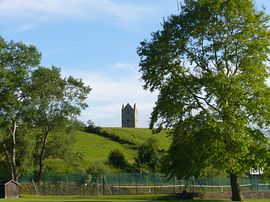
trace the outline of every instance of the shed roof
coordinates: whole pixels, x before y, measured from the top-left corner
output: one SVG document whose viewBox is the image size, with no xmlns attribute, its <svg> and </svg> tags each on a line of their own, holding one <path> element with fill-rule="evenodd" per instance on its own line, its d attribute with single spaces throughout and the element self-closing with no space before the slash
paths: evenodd
<svg viewBox="0 0 270 202">
<path fill-rule="evenodd" d="M 7 182 L 4 184 L 6 185 L 10 183 L 13 183 L 19 186 L 20 186 L 20 184 L 14 180 L 11 180 Z"/>
</svg>

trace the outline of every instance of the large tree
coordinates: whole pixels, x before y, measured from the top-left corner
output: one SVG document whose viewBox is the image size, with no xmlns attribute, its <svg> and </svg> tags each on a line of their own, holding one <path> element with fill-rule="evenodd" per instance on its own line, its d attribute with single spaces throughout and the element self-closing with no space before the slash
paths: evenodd
<svg viewBox="0 0 270 202">
<path fill-rule="evenodd" d="M 85 85 L 82 80 L 76 79 L 71 76 L 67 78 L 62 78 L 59 68 L 54 67 L 48 68 L 39 66 L 41 55 L 34 46 L 28 46 L 20 42 L 18 43 L 12 41 L 6 42 L 0 37 L 0 152 L 4 153 L 6 161 L 10 169 L 11 179 L 18 180 L 18 173 L 27 170 L 32 169 L 32 164 L 35 163 L 36 167 L 36 178 L 39 182 L 43 170 L 44 160 L 50 158 L 59 158 L 66 159 L 71 150 L 73 139 L 69 132 L 77 118 L 80 114 L 81 110 L 87 107 L 85 101 L 91 88 Z M 32 156 L 34 152 L 34 162 Z"/>
<path fill-rule="evenodd" d="M 203 175 L 213 168 L 222 171 L 230 177 L 233 200 L 242 200 L 239 184 L 239 176 L 249 173 L 250 168 L 265 168 L 269 162 L 269 141 L 265 134 L 269 125 L 270 117 L 270 90 L 266 81 L 269 76 L 269 67 L 268 58 L 270 41 L 269 18 L 263 11 L 257 11 L 252 0 L 185 0 L 181 7 L 179 15 L 173 15 L 164 21 L 162 30 L 153 33 L 150 41 L 143 41 L 138 49 L 142 78 L 145 82 L 144 88 L 160 92 L 154 109 L 152 113 L 150 127 L 168 127 L 172 129 L 173 141 L 168 153 L 167 162 L 168 172 L 181 178 L 192 176 L 198 177 Z"/>
<path fill-rule="evenodd" d="M 60 73 L 60 69 L 53 66 L 52 68 L 39 67 L 32 75 L 32 83 L 31 87 L 32 103 L 31 121 L 34 128 L 36 128 L 36 146 L 34 152 L 34 158 L 36 167 L 35 174 L 35 181 L 39 183 L 43 172 L 44 162 L 47 159 L 52 158 L 67 159 L 71 154 L 66 151 L 71 151 L 74 140 L 72 133 L 73 124 L 76 120 L 77 116 L 80 115 L 81 110 L 87 107 L 85 100 L 90 91 L 90 87 L 85 85 L 82 80 L 76 79 L 72 77 L 62 78 Z"/>
<path fill-rule="evenodd" d="M 23 161 L 23 153 L 26 153 L 27 149 L 18 153 L 17 149 L 21 148 L 25 139 L 24 137 L 27 126 L 24 121 L 24 118 L 28 116 L 28 110 L 31 105 L 31 98 L 28 90 L 31 83 L 31 73 L 40 62 L 40 54 L 34 46 L 28 46 L 20 42 L 18 43 L 12 41 L 8 42 L 4 41 L 4 39 L 0 38 L 0 145 L 5 154 L 6 160 L 9 166 L 12 179 L 17 180 L 18 162 L 17 157 L 21 155 L 21 164 Z"/>
</svg>

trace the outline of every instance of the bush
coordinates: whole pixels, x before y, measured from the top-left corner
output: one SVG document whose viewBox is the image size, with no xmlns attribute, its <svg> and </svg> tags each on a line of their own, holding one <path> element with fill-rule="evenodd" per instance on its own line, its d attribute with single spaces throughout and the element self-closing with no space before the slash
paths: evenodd
<svg viewBox="0 0 270 202">
<path fill-rule="evenodd" d="M 149 138 L 149 140 L 143 144 L 138 148 L 138 154 L 136 158 L 135 159 L 135 166 L 139 172 L 145 172 L 149 171 L 154 172 L 158 171 L 160 168 L 160 156 L 159 152 L 157 148 L 157 144 L 156 139 L 152 138 Z"/>
<path fill-rule="evenodd" d="M 118 169 L 125 169 L 127 165 L 127 163 L 124 155 L 119 149 L 115 149 L 111 151 L 108 157 L 108 163 L 114 167 Z"/>
<path fill-rule="evenodd" d="M 89 181 L 91 183 L 96 183 L 100 181 L 101 181 L 101 180 L 108 172 L 108 170 L 106 166 L 100 161 L 96 161 L 93 163 L 91 163 L 89 167 L 86 171 L 87 175 L 88 173 L 87 180 L 85 181 Z"/>
</svg>

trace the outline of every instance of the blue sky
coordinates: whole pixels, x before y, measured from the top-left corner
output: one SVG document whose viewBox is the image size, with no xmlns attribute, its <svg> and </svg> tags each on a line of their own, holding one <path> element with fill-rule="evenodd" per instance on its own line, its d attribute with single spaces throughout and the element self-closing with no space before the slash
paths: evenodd
<svg viewBox="0 0 270 202">
<path fill-rule="evenodd" d="M 157 93 L 152 94 L 143 90 L 138 71 L 138 65 L 139 59 L 136 53 L 136 50 L 142 40 L 150 38 L 151 32 L 158 30 L 163 19 L 170 15 L 178 13 L 176 0 L 0 0 L 0 24 L 1 28 L 0 35 L 6 40 L 21 41 L 27 44 L 32 44 L 36 46 L 42 54 L 42 65 L 49 66 L 54 65 L 61 68 L 63 76 L 73 75 L 75 77 L 83 79 L 85 83 L 91 86 L 93 90 L 89 95 L 87 101 L 89 108 L 82 112 L 81 121 L 92 120 L 97 125 L 103 126 L 120 127 L 120 112 L 122 104 L 131 103 L 137 103 L 139 118 L 138 122 L 139 127 L 148 127 L 149 117 L 155 102 Z M 270 13 L 270 0 L 254 0 L 259 9 L 264 5 L 268 14 Z"/>
</svg>

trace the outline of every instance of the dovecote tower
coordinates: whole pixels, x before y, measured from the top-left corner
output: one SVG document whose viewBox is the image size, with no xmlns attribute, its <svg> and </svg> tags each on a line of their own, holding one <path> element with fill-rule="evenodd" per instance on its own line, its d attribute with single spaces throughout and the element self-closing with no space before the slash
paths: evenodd
<svg viewBox="0 0 270 202">
<path fill-rule="evenodd" d="M 137 112 L 136 104 L 135 103 L 133 108 L 128 102 L 126 106 L 122 105 L 122 127 L 133 128 L 137 128 L 138 123 Z"/>
</svg>

